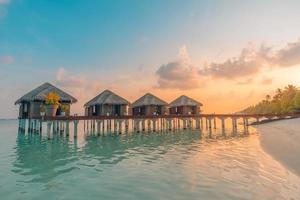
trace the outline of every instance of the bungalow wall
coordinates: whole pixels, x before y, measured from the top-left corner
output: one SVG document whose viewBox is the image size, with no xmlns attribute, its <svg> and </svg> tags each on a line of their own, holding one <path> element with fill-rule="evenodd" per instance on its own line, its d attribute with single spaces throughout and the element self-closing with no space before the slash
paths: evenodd
<svg viewBox="0 0 300 200">
<path fill-rule="evenodd" d="M 199 114 L 200 112 L 200 106 L 178 106 L 176 107 L 170 107 L 169 110 L 170 114 L 188 115 L 189 114 Z"/>
<path fill-rule="evenodd" d="M 40 112 L 41 114 L 41 106 L 44 105 L 44 102 L 40 101 L 33 101 L 31 102 L 23 102 L 20 104 L 19 111 L 19 118 L 28 118 L 41 117 Z M 61 103 L 61 105 L 65 105 L 68 106 L 68 110 L 65 112 L 67 117 L 68 116 L 70 115 L 70 103 Z M 60 107 L 57 112 L 57 115 L 60 115 L 61 112 Z"/>
<path fill-rule="evenodd" d="M 154 105 L 144 105 L 146 106 L 141 106 L 132 108 L 132 114 L 136 116 L 147 115 L 154 115 L 155 112 L 158 115 L 164 115 L 166 112 L 167 111 L 166 106 Z"/>
<path fill-rule="evenodd" d="M 25 118 L 40 117 L 40 107 L 42 103 L 43 102 L 23 102 L 20 104 L 19 111 L 19 118 Z"/>
<path fill-rule="evenodd" d="M 112 105 L 107 104 L 103 105 L 96 105 L 88 107 L 87 110 L 86 115 L 89 116 L 96 116 L 111 115 L 115 116 L 115 115 L 119 116 L 126 115 L 128 114 L 127 107 L 127 105 Z"/>
</svg>

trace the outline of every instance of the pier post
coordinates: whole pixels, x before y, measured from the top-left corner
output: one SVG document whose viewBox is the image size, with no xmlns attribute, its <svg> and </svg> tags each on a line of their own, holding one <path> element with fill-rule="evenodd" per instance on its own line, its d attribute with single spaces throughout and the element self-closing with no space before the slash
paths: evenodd
<svg viewBox="0 0 300 200">
<path fill-rule="evenodd" d="M 172 120 L 170 119 L 168 119 L 168 130 L 171 131 L 172 131 Z"/>
<path fill-rule="evenodd" d="M 56 132 L 56 122 L 54 121 L 52 121 L 52 134 L 55 134 Z"/>
<path fill-rule="evenodd" d="M 118 124 L 117 123 L 119 122 L 114 119 L 113 123 L 114 129 L 114 133 L 116 134 L 118 132 L 117 127 Z"/>
<path fill-rule="evenodd" d="M 204 118 L 200 117 L 200 124 L 202 130 L 203 128 L 203 119 Z"/>
<path fill-rule="evenodd" d="M 18 131 L 21 132 L 22 130 L 22 119 L 19 119 L 19 124 Z"/>
<path fill-rule="evenodd" d="M 233 134 L 235 134 L 237 130 L 237 127 L 236 122 L 237 124 L 236 118 L 233 117 L 232 120 L 232 128 Z"/>
<path fill-rule="evenodd" d="M 216 117 L 214 117 L 214 129 L 216 129 Z"/>
<path fill-rule="evenodd" d="M 57 130 L 56 128 L 57 132 L 57 134 L 60 130 L 59 121 L 56 121 L 56 126 Z"/>
<path fill-rule="evenodd" d="M 188 123 L 188 129 L 192 129 L 192 119 L 190 118 L 187 119 Z"/>
<path fill-rule="evenodd" d="M 97 122 L 97 134 L 99 137 L 101 130 L 101 125 L 99 120 L 95 121 Z"/>
<path fill-rule="evenodd" d="M 209 134 L 209 138 L 213 137 L 212 136 L 212 130 L 211 117 L 208 117 L 208 126 Z"/>
<path fill-rule="evenodd" d="M 66 123 L 66 129 L 65 127 L 66 136 L 69 136 L 69 121 L 68 120 L 64 123 Z"/>
<path fill-rule="evenodd" d="M 43 125 L 43 121 L 41 120 L 39 122 L 40 126 L 39 129 L 41 135 L 42 133 Z"/>
<path fill-rule="evenodd" d="M 235 124 L 234 122 L 236 132 L 237 130 L 237 119 L 235 119 Z"/>
<path fill-rule="evenodd" d="M 129 125 L 129 120 L 127 118 L 125 121 L 125 132 L 128 133 Z"/>
<path fill-rule="evenodd" d="M 19 119 L 19 129 L 18 127 L 19 132 L 22 132 L 22 119 Z"/>
<path fill-rule="evenodd" d="M 96 129 L 96 120 L 93 120 L 93 133 L 95 133 Z"/>
<path fill-rule="evenodd" d="M 23 132 L 23 119 L 19 119 L 19 131 L 22 132 Z"/>
<path fill-rule="evenodd" d="M 34 118 L 33 123 L 32 131 L 35 135 L 36 131 L 36 124 L 37 126 L 36 122 L 37 123 L 35 119 Z"/>
<path fill-rule="evenodd" d="M 148 132 L 151 132 L 151 122 L 148 118 L 147 122 L 147 126 Z"/>
<path fill-rule="evenodd" d="M 152 122 L 153 128 L 153 132 L 156 132 L 156 124 L 157 120 L 155 119 L 153 119 Z"/>
<path fill-rule="evenodd" d="M 34 133 L 34 121 L 36 120 L 31 120 L 31 133 Z"/>
<path fill-rule="evenodd" d="M 74 138 L 78 137 L 77 136 L 78 130 L 78 122 L 80 121 L 76 120 L 74 122 Z"/>
<path fill-rule="evenodd" d="M 21 130 L 21 126 L 22 122 L 20 118 L 18 121 L 18 124 L 19 122 L 18 128 L 19 132 Z"/>
<path fill-rule="evenodd" d="M 64 122 L 62 121 L 60 121 L 60 134 L 63 134 L 64 132 Z"/>
<path fill-rule="evenodd" d="M 39 120 L 34 120 L 36 121 L 35 124 L 36 122 L 35 129 L 35 133 L 38 134 L 39 134 Z"/>
<path fill-rule="evenodd" d="M 172 119 L 173 127 L 173 131 L 176 131 L 176 118 L 174 118 Z"/>
<path fill-rule="evenodd" d="M 208 119 L 209 127 L 210 131 L 212 129 L 211 118 L 210 117 Z"/>
<path fill-rule="evenodd" d="M 145 129 L 145 119 L 142 119 L 142 130 L 144 133 Z"/>
<path fill-rule="evenodd" d="M 195 118 L 196 124 L 196 129 L 200 129 L 200 119 L 199 118 Z"/>
<path fill-rule="evenodd" d="M 222 134 L 224 135 L 225 133 L 225 120 L 222 116 L 221 121 Z"/>
<path fill-rule="evenodd" d="M 109 124 L 109 131 L 111 134 L 112 130 L 112 123 L 111 119 L 108 120 Z"/>
<path fill-rule="evenodd" d="M 247 134 L 248 132 L 248 126 L 249 126 L 248 122 L 248 118 L 246 118 L 248 117 L 244 118 L 244 133 Z"/>
<path fill-rule="evenodd" d="M 206 129 L 208 129 L 208 120 L 207 116 L 205 120 L 206 122 Z"/>
<path fill-rule="evenodd" d="M 102 133 L 104 136 L 105 130 L 105 120 L 101 120 L 102 126 Z"/>
<path fill-rule="evenodd" d="M 119 125 L 118 130 L 119 134 L 122 134 L 122 126 L 123 120 L 118 120 L 118 127 Z"/>
<path fill-rule="evenodd" d="M 136 121 L 136 132 L 139 133 L 140 133 L 140 120 L 138 118 Z"/>
<path fill-rule="evenodd" d="M 183 123 L 183 129 L 185 130 L 187 127 L 186 123 L 186 119 L 184 118 L 182 119 Z"/>
<path fill-rule="evenodd" d="M 26 130 L 26 124 L 27 120 L 26 119 L 22 119 L 23 123 L 22 124 L 22 128 L 23 128 L 22 130 L 25 134 Z"/>
<path fill-rule="evenodd" d="M 47 136 L 49 140 L 50 138 L 50 137 L 52 122 L 51 121 L 47 121 Z"/>
<path fill-rule="evenodd" d="M 106 122 L 106 132 L 109 133 L 110 132 L 109 129 L 110 131 L 109 124 L 109 120 L 105 120 Z"/>
<path fill-rule="evenodd" d="M 28 133 L 31 133 L 31 119 L 28 119 Z"/>
</svg>

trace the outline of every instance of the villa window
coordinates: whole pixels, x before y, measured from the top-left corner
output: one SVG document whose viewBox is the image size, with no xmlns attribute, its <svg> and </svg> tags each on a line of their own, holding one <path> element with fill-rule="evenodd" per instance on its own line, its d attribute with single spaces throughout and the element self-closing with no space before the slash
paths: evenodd
<svg viewBox="0 0 300 200">
<path fill-rule="evenodd" d="M 25 103 L 23 105 L 23 111 L 26 113 L 28 110 L 28 105 L 29 104 Z"/>
</svg>

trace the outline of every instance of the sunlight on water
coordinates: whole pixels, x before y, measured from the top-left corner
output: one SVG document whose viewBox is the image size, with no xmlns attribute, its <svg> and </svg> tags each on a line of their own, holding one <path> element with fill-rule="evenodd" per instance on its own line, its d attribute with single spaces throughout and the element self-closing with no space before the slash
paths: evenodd
<svg viewBox="0 0 300 200">
<path fill-rule="evenodd" d="M 17 121 L 0 121 L 0 195 L 1 199 L 139 199 L 275 199 L 300 199 L 300 178 L 290 172 L 261 149 L 258 136 L 253 128 L 249 128 L 249 134 L 244 134 L 242 125 L 238 134 L 232 134 L 231 129 L 226 130 L 226 136 L 222 135 L 217 128 L 210 137 L 204 126 L 202 135 L 199 131 L 184 131 L 151 133 L 111 134 L 99 136 L 91 133 L 83 132 L 82 124 L 79 128 L 78 138 L 74 139 L 72 134 L 68 137 L 58 134 L 53 136 L 49 141 L 47 137 L 34 134 L 17 134 Z M 230 128 L 230 123 L 225 125 Z"/>
</svg>

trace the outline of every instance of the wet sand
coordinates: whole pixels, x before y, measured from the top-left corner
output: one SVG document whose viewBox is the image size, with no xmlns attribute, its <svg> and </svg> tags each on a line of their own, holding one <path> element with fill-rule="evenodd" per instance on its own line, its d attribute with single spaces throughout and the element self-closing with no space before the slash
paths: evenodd
<svg viewBox="0 0 300 200">
<path fill-rule="evenodd" d="M 260 138 L 261 144 L 264 150 L 268 153 L 275 159 L 285 166 L 291 171 L 299 176 L 300 176 L 300 119 L 299 118 L 295 119 L 285 120 L 280 121 L 276 121 L 269 123 L 259 125 L 255 126 L 260 134 Z"/>
</svg>

